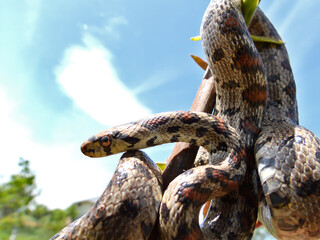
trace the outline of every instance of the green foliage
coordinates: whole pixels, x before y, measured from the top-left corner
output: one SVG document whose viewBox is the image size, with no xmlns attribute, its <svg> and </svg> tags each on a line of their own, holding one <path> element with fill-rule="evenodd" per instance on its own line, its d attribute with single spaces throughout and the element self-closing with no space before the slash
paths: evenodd
<svg viewBox="0 0 320 240">
<path fill-rule="evenodd" d="M 64 210 L 59 209 L 49 210 L 46 206 L 35 202 L 35 197 L 39 195 L 39 193 L 36 189 L 34 173 L 31 171 L 29 166 L 30 162 L 21 158 L 19 159 L 20 172 L 11 176 L 9 181 L 0 185 L 0 239 L 9 239 L 12 234 L 16 231 L 16 240 L 23 240 L 48 239 L 58 232 L 75 219 L 78 213 L 75 205 L 70 206 L 68 209 Z"/>
<path fill-rule="evenodd" d="M 28 208 L 36 196 L 35 189 L 35 175 L 31 171 L 29 167 L 29 161 L 22 158 L 19 159 L 19 165 L 21 169 L 19 173 L 11 176 L 10 181 L 1 185 L 0 186 L 0 218 L 1 216 L 0 225 L 0 229 L 15 226 L 21 226 L 21 216 L 26 213 L 29 209 Z"/>
</svg>

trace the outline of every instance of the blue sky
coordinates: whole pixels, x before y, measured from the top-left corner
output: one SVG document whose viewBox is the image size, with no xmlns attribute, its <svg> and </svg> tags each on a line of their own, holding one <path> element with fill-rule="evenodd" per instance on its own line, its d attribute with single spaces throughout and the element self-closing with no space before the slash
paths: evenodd
<svg viewBox="0 0 320 240">
<path fill-rule="evenodd" d="M 82 0 L 74 1 L 13 0 L 0 2 L 0 100 L 1 109 L 0 120 L 1 144 L 0 173 L 3 181 L 18 170 L 17 164 L 20 157 L 31 160 L 31 167 L 37 175 L 37 185 L 42 191 L 37 201 L 47 205 L 51 208 L 66 207 L 75 201 L 96 197 L 100 195 L 111 177 L 120 155 L 98 159 L 90 159 L 81 154 L 80 145 L 88 137 L 108 127 L 135 120 L 152 113 L 175 110 L 186 110 L 190 107 L 204 72 L 190 59 L 189 54 L 204 56 L 200 42 L 193 42 L 188 39 L 198 34 L 202 17 L 209 0 L 148 1 L 144 0 L 131 1 L 117 0 L 102 1 L 98 0 L 86 1 Z M 320 115 L 319 101 L 320 49 L 320 30 L 319 25 L 320 15 L 312 12 L 320 7 L 317 0 L 304 1 L 298 0 L 262 0 L 261 6 L 282 35 L 288 49 L 297 84 L 300 123 L 320 136 L 320 126 L 318 122 Z M 146 150 L 154 161 L 165 161 L 172 148 L 172 144 Z"/>
</svg>

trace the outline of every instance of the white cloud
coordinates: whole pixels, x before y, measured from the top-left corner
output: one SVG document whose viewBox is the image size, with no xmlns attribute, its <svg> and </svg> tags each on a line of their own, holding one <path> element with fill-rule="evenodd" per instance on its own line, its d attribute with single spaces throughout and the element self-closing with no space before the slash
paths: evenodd
<svg viewBox="0 0 320 240">
<path fill-rule="evenodd" d="M 1 107 L 0 128 L 1 135 L 0 144 L 3 150 L 0 160 L 1 167 L 0 172 L 0 181 L 7 181 L 9 176 L 19 171 L 18 162 L 20 156 L 30 161 L 31 169 L 35 171 L 37 187 L 42 191 L 36 202 L 43 203 L 51 208 L 64 208 L 77 201 L 99 196 L 107 185 L 113 173 L 120 156 L 118 155 L 100 159 L 91 159 L 81 154 L 79 147 L 83 139 L 79 139 L 79 135 L 75 138 L 72 132 L 82 128 L 87 122 L 86 118 L 79 109 L 81 109 L 98 121 L 106 125 L 115 125 L 134 120 L 150 113 L 150 110 L 140 104 L 135 98 L 135 94 L 122 84 L 111 62 L 112 58 L 111 53 L 89 34 L 85 34 L 83 38 L 83 45 L 72 46 L 65 51 L 64 56 L 59 65 L 55 68 L 56 79 L 64 90 L 75 103 L 74 107 L 69 109 L 69 112 L 61 115 L 57 114 L 51 129 L 32 129 L 21 120 L 22 114 L 18 112 L 22 101 L 28 101 L 27 96 L 23 95 L 24 91 L 19 95 L 8 92 L 3 89 L 11 89 L 0 86 L 0 103 Z M 167 146 L 146 150 L 154 160 L 163 161 L 173 147 Z M 33 131 L 41 132 L 46 131 L 54 132 L 53 140 L 48 143 L 40 142 L 34 139 L 35 134 Z M 19 76 L 12 77 L 15 71 L 1 73 L 6 77 L 17 79 L 26 78 L 27 72 L 24 68 L 19 72 Z M 28 82 L 30 78 L 29 74 L 25 82 Z M 144 90 L 151 87 L 143 86 Z"/>
<path fill-rule="evenodd" d="M 0 144 L 2 151 L 0 160 L 1 170 L 0 174 L 4 179 L 2 180 L 7 180 L 9 176 L 12 172 L 16 172 L 18 170 L 17 163 L 21 153 L 21 149 L 25 144 L 24 140 L 26 136 L 30 135 L 28 131 L 17 124 L 13 120 L 12 122 L 13 116 L 13 110 L 15 106 L 14 102 L 9 100 L 5 92 L 0 87 L 0 98 L 1 110 L 0 131 L 2 136 L 0 139 Z"/>
<path fill-rule="evenodd" d="M 31 168 L 36 168 L 37 187 L 42 191 L 36 202 L 43 203 L 52 208 L 65 208 L 77 201 L 81 200 L 90 199 L 99 196 L 104 190 L 112 176 L 114 169 L 108 167 L 108 171 L 103 165 L 103 162 L 96 159 L 89 159 L 81 154 L 78 143 L 72 143 L 61 145 L 56 145 L 44 146 L 38 143 L 28 145 L 32 148 L 32 152 L 23 152 L 27 159 L 32 159 L 31 164 Z"/>
<path fill-rule="evenodd" d="M 0 177 L 0 182 L 7 181 L 10 175 L 18 173 L 19 169 L 18 164 L 19 157 L 30 160 L 30 167 L 35 172 L 37 188 L 41 190 L 41 195 L 35 200 L 39 203 L 42 203 L 51 208 L 65 208 L 77 201 L 94 198 L 101 195 L 111 178 L 121 154 L 99 159 L 92 159 L 85 156 L 81 153 L 79 140 L 65 141 L 65 135 L 69 135 L 68 121 L 72 121 L 76 125 L 81 125 L 77 114 L 70 114 L 71 119 L 61 121 L 56 129 L 58 135 L 54 143 L 49 144 L 37 141 L 32 139 L 32 133 L 27 125 L 22 125 L 16 122 L 17 116 L 17 107 L 14 100 L 9 98 L 10 95 L 5 92 L 0 85 L 0 102 L 1 106 L 0 131 L 2 136 L 0 139 L 0 144 L 2 151 L 0 161 Z M 168 144 L 164 146 L 147 149 L 145 150 L 151 158 L 156 161 L 164 161 L 172 149 L 172 145 Z M 64 130 L 65 134 L 61 134 Z M 42 131 L 42 129 L 37 130 Z"/>
<path fill-rule="evenodd" d="M 149 114 L 152 111 L 140 104 L 130 91 L 120 80 L 112 64 L 112 55 L 99 41 L 89 34 L 84 34 L 83 40 L 84 46 L 76 45 L 71 47 L 66 50 L 63 59 L 60 64 L 55 70 L 57 80 L 63 89 L 73 100 L 80 108 L 100 123 L 107 125 L 115 125 L 133 120 Z"/>
<path fill-rule="evenodd" d="M 37 188 L 42 190 L 37 202 L 45 204 L 51 208 L 64 208 L 76 201 L 96 197 L 102 193 L 113 173 L 114 169 L 109 166 L 107 171 L 104 162 L 97 159 L 90 159 L 82 155 L 79 148 L 79 142 L 69 142 L 57 143 L 48 145 L 44 143 L 40 143 L 32 140 L 30 131 L 27 126 L 20 125 L 15 120 L 16 105 L 13 100 L 8 97 L 3 88 L 0 88 L 1 117 L 0 124 L 0 131 L 2 136 L 0 139 L 0 144 L 2 151 L 0 161 L 1 170 L 0 174 L 2 177 L 1 182 L 8 180 L 11 174 L 18 173 L 19 169 L 18 164 L 19 157 L 30 160 L 30 168 L 35 171 L 36 177 Z M 113 160 L 118 162 L 119 155 L 108 159 L 109 162 Z"/>
</svg>

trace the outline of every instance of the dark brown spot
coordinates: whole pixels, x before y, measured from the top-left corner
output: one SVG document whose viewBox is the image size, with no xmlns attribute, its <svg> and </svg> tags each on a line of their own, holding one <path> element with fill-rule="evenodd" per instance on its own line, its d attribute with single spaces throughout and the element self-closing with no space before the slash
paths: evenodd
<svg viewBox="0 0 320 240">
<path fill-rule="evenodd" d="M 228 145 L 224 142 L 219 142 L 218 146 L 217 147 L 218 152 L 219 151 L 224 151 L 225 153 L 228 149 Z"/>
<path fill-rule="evenodd" d="M 132 147 L 137 143 L 141 140 L 140 139 L 135 137 L 132 137 L 126 134 L 122 134 L 122 135 L 118 137 L 120 139 L 132 145 L 128 146 L 128 147 Z"/>
<path fill-rule="evenodd" d="M 294 82 L 293 81 L 289 83 L 283 90 L 293 101 L 296 101 L 296 87 Z"/>
<path fill-rule="evenodd" d="M 136 217 L 138 215 L 139 211 L 139 207 L 130 200 L 129 199 L 125 199 L 124 202 L 123 200 L 119 209 L 119 213 L 120 212 L 122 216 L 124 216 L 128 217 L 132 219 Z"/>
<path fill-rule="evenodd" d="M 201 146 L 205 146 L 210 144 L 210 141 L 209 140 L 205 140 L 201 145 Z"/>
<path fill-rule="evenodd" d="M 217 117 L 216 118 L 217 121 L 213 122 L 212 127 L 217 134 L 218 134 L 225 135 L 223 136 L 229 137 L 230 133 L 226 125 L 226 124 L 221 118 Z"/>
<path fill-rule="evenodd" d="M 208 129 L 204 127 L 200 127 L 196 129 L 196 136 L 199 137 L 203 137 L 206 133 L 207 135 Z"/>
<path fill-rule="evenodd" d="M 240 107 L 238 108 L 228 108 L 222 111 L 221 114 L 228 116 L 232 116 L 240 112 Z"/>
<path fill-rule="evenodd" d="M 291 66 L 288 58 L 285 58 L 283 62 L 281 62 L 281 65 L 282 67 L 290 72 L 292 72 Z"/>
<path fill-rule="evenodd" d="M 268 78 L 268 82 L 273 83 L 275 83 L 280 80 L 280 74 L 276 74 L 272 75 L 269 75 Z"/>
<path fill-rule="evenodd" d="M 200 183 L 189 183 L 184 186 L 180 187 L 179 191 L 178 193 L 179 197 L 178 201 L 182 203 L 184 205 L 192 203 L 196 204 L 203 203 L 208 200 L 210 193 L 209 189 L 206 188 L 200 185 Z"/>
<path fill-rule="evenodd" d="M 164 221 L 164 224 L 168 224 L 167 223 L 169 219 L 170 210 L 168 208 L 166 204 L 167 203 L 162 203 L 161 208 L 160 212 L 161 211 L 162 220 Z"/>
<path fill-rule="evenodd" d="M 225 57 L 223 56 L 225 56 L 222 48 L 218 48 L 217 50 L 216 48 L 213 54 L 213 59 L 212 59 L 214 63 L 218 61 L 219 61 Z"/>
<path fill-rule="evenodd" d="M 257 119 L 248 117 L 240 121 L 240 129 L 243 129 L 243 132 L 252 136 L 256 136 L 257 135 L 259 131 L 257 121 Z"/>
<path fill-rule="evenodd" d="M 168 127 L 167 132 L 170 133 L 174 133 L 178 132 L 181 127 L 179 126 L 171 126 L 173 127 Z"/>
<path fill-rule="evenodd" d="M 297 195 L 304 198 L 311 195 L 314 195 L 318 197 L 320 194 L 320 180 L 315 181 L 315 180 L 312 179 L 305 182 L 300 183 L 296 189 Z"/>
<path fill-rule="evenodd" d="M 256 74 L 257 71 L 260 70 L 260 72 L 263 72 L 263 68 L 262 61 L 259 55 L 253 51 L 250 47 L 245 45 L 245 46 L 240 47 L 237 51 L 233 60 L 234 64 L 234 67 L 239 70 L 241 70 L 242 73 L 246 74 L 250 73 L 251 74 Z"/>
<path fill-rule="evenodd" d="M 260 84 L 254 84 L 249 87 L 243 90 L 242 95 L 243 100 L 248 102 L 250 105 L 254 107 L 266 104 L 267 95 L 267 91 L 265 86 L 261 86 Z"/>
<path fill-rule="evenodd" d="M 178 142 L 179 140 L 180 135 L 178 134 L 174 135 L 173 135 L 170 140 L 172 142 Z"/>
<path fill-rule="evenodd" d="M 184 238 L 189 235 L 189 228 L 187 223 L 186 222 L 182 222 L 184 223 L 179 224 L 178 228 L 178 232 L 177 235 L 174 240 L 182 239 L 186 239 Z"/>
<path fill-rule="evenodd" d="M 197 143 L 196 139 L 192 139 L 188 142 L 193 145 L 197 145 Z"/>
<path fill-rule="evenodd" d="M 240 19 L 238 15 L 237 15 L 235 10 L 233 9 L 232 8 L 233 12 L 232 10 L 225 19 L 225 23 L 224 23 L 227 29 L 229 29 L 233 32 L 236 33 L 241 36 L 242 35 L 244 34 L 244 29 L 246 29 L 246 27 L 238 20 Z M 230 32 L 225 30 L 222 32 L 225 33 Z"/>
<path fill-rule="evenodd" d="M 212 167 L 207 167 L 205 170 L 206 178 L 212 180 L 216 179 L 215 178 L 214 175 L 215 177 L 214 173 L 214 170 L 216 170 Z"/>
<path fill-rule="evenodd" d="M 240 83 L 235 81 L 230 80 L 230 81 L 223 82 L 222 87 L 222 88 L 227 89 L 239 88 L 240 87 Z"/>
<path fill-rule="evenodd" d="M 155 146 L 155 143 L 154 142 L 157 138 L 157 136 L 155 136 L 153 137 L 146 142 L 147 146 Z"/>
<path fill-rule="evenodd" d="M 237 153 L 233 156 L 232 156 L 230 164 L 231 165 L 235 168 L 238 169 L 241 167 L 241 162 L 246 162 L 247 164 L 249 160 L 247 159 L 247 155 L 245 149 L 244 148 L 237 150 L 236 148 Z M 254 162 L 254 159 L 253 160 Z"/>
</svg>

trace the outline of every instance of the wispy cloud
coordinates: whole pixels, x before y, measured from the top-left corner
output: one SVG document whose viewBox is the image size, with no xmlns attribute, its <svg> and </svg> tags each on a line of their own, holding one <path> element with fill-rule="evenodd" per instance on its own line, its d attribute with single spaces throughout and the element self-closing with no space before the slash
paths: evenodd
<svg viewBox="0 0 320 240">
<path fill-rule="evenodd" d="M 26 37 L 24 42 L 26 42 L 30 43 L 32 40 L 34 33 L 36 25 L 39 15 L 39 9 L 41 5 L 41 0 L 34 0 L 32 1 L 26 1 L 26 9 L 28 9 L 26 12 L 26 23 L 28 26 L 29 27 L 25 28 L 26 33 Z"/>
<path fill-rule="evenodd" d="M 120 39 L 120 34 L 119 27 L 122 26 L 128 25 L 128 21 L 127 20 L 124 16 L 118 15 L 112 17 L 108 17 L 103 14 L 100 16 L 107 19 L 105 23 L 101 26 L 93 25 L 84 23 L 83 25 L 82 23 L 82 29 L 87 32 L 94 35 L 99 34 L 97 35 L 106 36 L 106 34 L 109 38 L 116 39 L 116 40 Z"/>
<path fill-rule="evenodd" d="M 104 47 L 96 38 L 89 34 L 84 34 L 83 39 L 83 46 L 77 45 L 71 47 L 67 49 L 61 62 L 55 70 L 56 79 L 63 89 L 81 109 L 99 122 L 108 125 L 114 125 L 132 120 L 150 114 L 150 110 L 139 103 L 130 91 L 120 80 L 112 63 L 112 55 L 109 50 Z"/>
<path fill-rule="evenodd" d="M 149 77 L 141 84 L 137 87 L 132 90 L 133 94 L 136 95 L 152 90 L 168 82 L 173 79 L 178 75 L 176 71 L 173 69 L 165 69 L 167 70 L 162 69 L 161 71 L 153 73 L 150 77 Z"/>
<path fill-rule="evenodd" d="M 283 22 L 282 23 L 279 28 L 279 31 L 283 33 L 283 34 L 287 34 L 288 31 L 292 30 L 292 28 L 290 26 L 297 17 L 299 13 L 303 7 L 306 3 L 302 1 L 298 1 L 293 5 L 295 6 L 292 6 L 290 11 L 286 17 L 285 17 Z"/>
<path fill-rule="evenodd" d="M 115 33 L 115 29 L 118 29 L 116 28 L 122 25 L 127 25 L 128 23 L 128 21 L 122 16 L 115 16 L 109 19 L 108 20 L 107 24 L 105 25 L 103 29 L 108 33 L 110 34 L 114 34 Z"/>
</svg>

